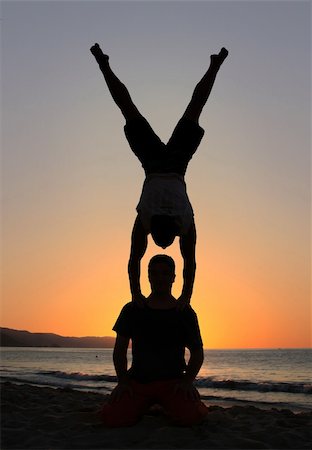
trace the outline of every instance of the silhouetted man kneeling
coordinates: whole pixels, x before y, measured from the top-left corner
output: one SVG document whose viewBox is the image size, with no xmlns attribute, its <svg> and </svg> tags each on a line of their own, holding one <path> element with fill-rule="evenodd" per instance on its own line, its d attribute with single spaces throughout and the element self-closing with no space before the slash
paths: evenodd
<svg viewBox="0 0 312 450">
<path fill-rule="evenodd" d="M 181 311 L 177 310 L 177 301 L 171 294 L 172 285 L 175 279 L 175 264 L 172 258 L 166 255 L 156 255 L 149 261 L 148 274 L 151 287 L 151 293 L 145 303 L 144 307 L 140 307 L 134 302 L 127 303 L 123 308 L 113 329 L 117 334 L 113 357 L 118 380 L 118 384 L 112 393 L 108 403 L 104 405 L 102 412 L 103 421 L 107 426 L 118 427 L 134 425 L 153 404 L 160 404 L 175 424 L 189 426 L 200 422 L 207 415 L 207 408 L 200 400 L 198 391 L 193 387 L 193 382 L 203 363 L 203 346 L 196 314 L 189 305 Z M 132 364 L 130 369 L 127 368 L 127 350 L 131 338 L 132 344 Z M 190 352 L 190 358 L 187 365 L 184 356 L 186 347 Z"/>
</svg>

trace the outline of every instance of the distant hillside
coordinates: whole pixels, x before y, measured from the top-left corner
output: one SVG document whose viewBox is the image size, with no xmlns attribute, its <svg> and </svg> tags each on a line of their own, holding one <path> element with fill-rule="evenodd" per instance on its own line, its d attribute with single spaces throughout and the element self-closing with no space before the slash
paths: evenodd
<svg viewBox="0 0 312 450">
<path fill-rule="evenodd" d="M 64 337 L 56 334 L 48 333 L 31 333 L 27 331 L 22 331 L 6 328 L 0 328 L 0 346 L 5 347 L 57 347 L 80 348 L 110 348 L 114 347 L 115 339 L 114 337 Z"/>
</svg>

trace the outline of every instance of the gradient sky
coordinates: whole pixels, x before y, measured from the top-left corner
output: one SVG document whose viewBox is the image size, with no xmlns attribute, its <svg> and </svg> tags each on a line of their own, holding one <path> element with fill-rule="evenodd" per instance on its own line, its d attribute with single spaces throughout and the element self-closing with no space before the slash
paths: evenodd
<svg viewBox="0 0 312 450">
<path fill-rule="evenodd" d="M 135 1 L 2 1 L 1 21 L 2 43 L 2 254 L 3 276 L 1 326 L 38 332 L 51 332 L 69 336 L 114 335 L 111 329 L 121 308 L 130 298 L 127 271 L 130 237 L 144 176 L 140 163 L 131 152 L 123 133 L 124 119 L 111 98 L 102 76 L 88 48 L 97 41 L 110 58 L 112 68 L 128 88 L 135 103 L 163 140 L 167 140 L 189 101 L 195 86 L 208 67 L 211 55 L 225 46 L 230 53 L 219 73 L 211 95 L 200 119 L 205 135 L 200 147 L 189 165 L 186 177 L 188 193 L 194 208 L 198 234 L 196 278 L 192 305 L 197 312 L 206 348 L 309 347 L 311 340 L 310 269 L 310 203 L 311 3 L 307 1 L 283 2 Z M 178 297 L 182 284 L 182 262 L 177 242 L 164 252 L 174 257 L 177 264 L 177 277 L 173 293 Z M 145 294 L 150 293 L 145 270 L 152 254 L 165 253 L 149 240 L 149 247 L 142 264 L 142 287 Z"/>
</svg>

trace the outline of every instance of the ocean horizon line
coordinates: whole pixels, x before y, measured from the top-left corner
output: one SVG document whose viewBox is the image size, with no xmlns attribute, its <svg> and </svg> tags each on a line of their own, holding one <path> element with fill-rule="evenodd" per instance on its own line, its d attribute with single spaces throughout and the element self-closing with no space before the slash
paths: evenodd
<svg viewBox="0 0 312 450">
<path fill-rule="evenodd" d="M 91 348 L 96 349 L 109 348 L 113 348 L 116 336 L 96 336 L 92 335 L 76 336 L 70 335 L 68 336 L 59 334 L 54 332 L 40 331 L 31 331 L 24 329 L 11 328 L 2 326 L 0 326 L 0 347 L 5 348 L 5 347 L 40 348 Z M 267 346 L 263 347 L 259 346 L 233 347 L 228 346 L 220 347 L 214 347 L 204 346 L 204 350 L 215 351 L 245 351 L 284 350 L 311 350 L 311 346 L 306 347 L 288 346 Z M 60 340 L 57 341 L 35 342 L 29 341 L 28 338 L 40 338 L 47 338 L 52 337 Z M 97 346 L 99 340 L 105 342 L 105 346 Z M 65 345 L 68 344 L 65 340 L 73 340 L 70 345 Z M 27 339 L 19 341 L 18 339 L 24 338 L 25 336 Z M 80 345 L 74 345 L 80 341 Z M 7 340 L 9 336 L 11 340 Z M 86 341 L 85 346 L 83 341 Z"/>
</svg>

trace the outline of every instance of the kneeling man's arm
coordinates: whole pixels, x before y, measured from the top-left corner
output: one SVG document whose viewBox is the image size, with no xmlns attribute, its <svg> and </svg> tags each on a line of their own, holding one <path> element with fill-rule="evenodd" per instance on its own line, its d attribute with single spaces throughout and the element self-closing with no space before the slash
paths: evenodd
<svg viewBox="0 0 312 450">
<path fill-rule="evenodd" d="M 130 339 L 121 335 L 117 334 L 113 354 L 113 359 L 115 370 L 117 375 L 118 383 L 114 390 L 112 392 L 109 402 L 112 403 L 120 400 L 123 395 L 127 394 L 132 396 L 133 394 L 129 381 L 127 370 L 128 361 L 127 360 L 127 351 Z"/>
<path fill-rule="evenodd" d="M 190 350 L 190 358 L 185 372 L 184 379 L 189 382 L 192 383 L 195 379 L 202 365 L 204 360 L 204 357 L 203 348 L 201 347 L 194 350 Z"/>
<path fill-rule="evenodd" d="M 122 336 L 119 334 L 117 334 L 113 354 L 113 359 L 114 365 L 118 380 L 118 383 L 122 381 L 127 378 L 127 367 L 128 363 L 127 358 L 127 351 L 130 339 L 130 338 Z"/>
<path fill-rule="evenodd" d="M 176 384 L 174 392 L 181 391 L 183 392 L 186 399 L 199 400 L 199 394 L 195 387 L 194 387 L 193 383 L 202 365 L 204 357 L 202 348 L 199 348 L 195 350 L 190 350 L 190 357 L 184 376 L 181 381 Z"/>
</svg>

